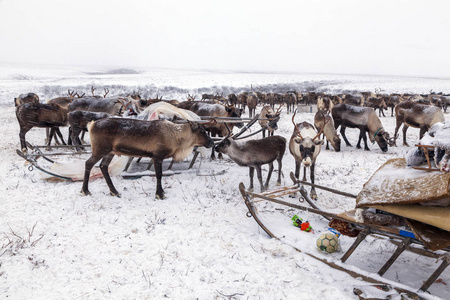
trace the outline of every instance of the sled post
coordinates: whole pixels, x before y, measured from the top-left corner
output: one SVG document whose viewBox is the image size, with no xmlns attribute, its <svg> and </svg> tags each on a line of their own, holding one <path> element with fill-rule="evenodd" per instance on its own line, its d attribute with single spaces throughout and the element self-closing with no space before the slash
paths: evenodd
<svg viewBox="0 0 450 300">
<path fill-rule="evenodd" d="M 172 167 L 174 163 L 174 160 L 173 157 L 169 165 L 167 170 L 171 170 Z"/>
<path fill-rule="evenodd" d="M 450 260 L 448 256 L 446 257 L 444 257 L 442 263 L 424 283 L 420 288 L 418 291 L 419 292 L 426 292 L 431 285 L 433 284 L 443 271 L 447 268 L 450 263 Z"/>
<path fill-rule="evenodd" d="M 188 168 L 189 169 L 191 169 L 193 166 L 199 154 L 199 152 L 196 148 L 194 151 L 194 155 L 192 159 Z"/>
<path fill-rule="evenodd" d="M 404 250 L 406 250 L 407 246 L 411 243 L 411 238 L 406 238 L 403 242 L 398 244 L 397 247 L 396 251 L 393 254 L 389 259 L 378 272 L 378 275 L 383 276 L 385 273 L 392 265 Z"/>
<path fill-rule="evenodd" d="M 370 235 L 370 229 L 368 228 L 366 228 L 362 231 L 361 231 L 357 237 L 354 242 L 344 255 L 341 257 L 341 261 L 344 262 L 348 259 L 350 255 L 354 252 L 359 245 L 365 238 L 369 233 Z"/>
<path fill-rule="evenodd" d="M 147 166 L 147 170 L 150 170 L 153 164 L 153 158 L 152 158 L 149 163 L 148 168 Z"/>
<path fill-rule="evenodd" d="M 129 167 L 130 166 L 133 159 L 133 157 L 129 157 L 128 160 L 128 161 L 125 167 L 124 171 L 127 172 Z"/>
</svg>

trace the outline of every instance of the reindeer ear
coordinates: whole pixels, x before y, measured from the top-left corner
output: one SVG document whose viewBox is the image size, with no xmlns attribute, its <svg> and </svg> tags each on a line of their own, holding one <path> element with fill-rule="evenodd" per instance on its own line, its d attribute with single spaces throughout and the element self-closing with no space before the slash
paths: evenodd
<svg viewBox="0 0 450 300">
<path fill-rule="evenodd" d="M 322 139 L 318 139 L 314 141 L 315 145 L 323 145 L 324 144 L 324 140 Z"/>
<path fill-rule="evenodd" d="M 295 142 L 298 144 L 300 144 L 302 140 L 300 137 L 296 137 L 293 139 L 294 141 Z"/>
<path fill-rule="evenodd" d="M 188 119 L 187 121 L 190 125 L 192 131 L 196 131 L 200 128 L 199 127 L 198 123 L 189 121 Z"/>
</svg>

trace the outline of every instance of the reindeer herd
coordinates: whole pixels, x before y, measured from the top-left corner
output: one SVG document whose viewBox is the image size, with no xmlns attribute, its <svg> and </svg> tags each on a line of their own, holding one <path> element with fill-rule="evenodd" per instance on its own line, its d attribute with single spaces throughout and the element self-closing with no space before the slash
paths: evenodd
<svg viewBox="0 0 450 300">
<path fill-rule="evenodd" d="M 215 153 L 226 154 L 240 166 L 249 167 L 250 189 L 254 188 L 253 183 L 254 171 L 256 170 L 261 192 L 268 188 L 275 159 L 278 164 L 278 175 L 277 184 L 281 184 L 282 161 L 287 145 L 295 161 L 295 177 L 299 178 L 301 165 L 303 165 L 303 181 L 306 181 L 306 171 L 310 169 L 310 181 L 314 184 L 315 163 L 325 140 L 327 151 L 330 143 L 336 152 L 341 150 L 341 135 L 347 146 L 352 147 L 345 134 L 346 127 L 359 128 L 360 132 L 356 147 L 361 149 L 361 141 L 364 141 L 364 149 L 368 151 L 367 136 L 372 143 L 376 142 L 383 152 L 396 145 L 399 127 L 403 124 L 403 144 L 407 146 L 405 133 L 409 127 L 420 128 L 420 139 L 433 124 L 445 121 L 444 115 L 450 96 L 432 93 L 425 95 L 401 94 L 380 94 L 381 89 L 371 93 L 332 95 L 315 92 L 300 93 L 295 91 L 289 91 L 283 94 L 255 92 L 246 92 L 226 96 L 203 94 L 200 101 L 195 100 L 196 96 L 188 94 L 187 101 L 155 99 L 144 100 L 136 93 L 124 96 L 107 96 L 110 90 L 106 89 L 103 96 L 95 95 L 95 89 L 91 87 L 92 96 L 81 95 L 69 90 L 67 96 L 51 99 L 43 104 L 35 93 L 23 94 L 14 99 L 17 119 L 20 127 L 19 137 L 22 152 L 27 152 L 26 133 L 34 127 L 48 128 L 47 145 L 57 136 L 65 144 L 60 127 L 69 126 L 68 143 L 80 151 L 83 143 L 80 133 L 88 131 L 92 150 L 91 157 L 86 161 L 82 192 L 85 196 L 90 194 L 88 187 L 91 169 L 100 160 L 100 168 L 112 195 L 120 196 L 108 174 L 108 166 L 115 154 L 133 157 L 149 157 L 153 159 L 157 179 L 156 198 L 166 198 L 161 183 L 163 160 L 169 158 L 179 161 L 187 157 L 195 147 L 212 148 L 211 159 L 215 159 Z M 263 134 L 263 138 L 239 140 L 238 135 L 233 135 L 233 126 L 242 128 L 241 133 L 247 129 L 241 118 L 247 107 L 250 118 L 258 119 Z M 274 134 L 283 106 L 288 114 L 292 112 L 293 131 L 288 144 L 285 138 Z M 303 105 L 318 105 L 313 124 L 304 121 L 295 123 L 297 108 Z M 390 136 L 384 129 L 380 118 L 389 107 L 395 110 L 396 124 L 394 135 Z M 263 185 L 261 165 L 269 164 L 269 173 Z M 310 195 L 315 200 L 317 196 L 313 185 Z M 255 110 L 261 105 L 259 115 Z M 340 135 L 336 132 L 340 126 Z M 213 138 L 220 139 L 214 143 Z M 230 120 L 221 122 L 216 120 Z"/>
</svg>

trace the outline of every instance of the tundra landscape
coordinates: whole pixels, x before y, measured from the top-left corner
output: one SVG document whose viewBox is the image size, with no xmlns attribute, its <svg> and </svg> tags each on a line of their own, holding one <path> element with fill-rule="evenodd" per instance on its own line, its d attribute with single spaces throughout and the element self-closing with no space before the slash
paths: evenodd
<svg viewBox="0 0 450 300">
<path fill-rule="evenodd" d="M 295 239 L 278 240 L 269 238 L 247 214 L 248 210 L 238 189 L 239 182 L 249 187 L 249 168 L 238 165 L 225 154 L 222 159 L 210 160 L 211 149 L 204 149 L 192 169 L 188 169 L 192 154 L 166 171 L 171 159 L 164 160 L 162 183 L 166 199 L 155 200 L 156 184 L 153 169 L 145 171 L 150 159 L 134 160 L 128 171 L 111 178 L 121 197 L 111 196 L 104 178 L 89 179 L 89 196 L 82 195 L 82 181 L 57 180 L 32 167 L 15 152 L 20 149 L 19 126 L 15 113 L 14 98 L 31 91 L 39 96 L 40 102 L 66 95 L 68 90 L 81 94 L 102 93 L 106 88 L 111 96 L 125 96 L 136 91 L 145 99 L 160 97 L 181 102 L 195 95 L 199 101 L 203 94 L 222 95 L 245 92 L 284 93 L 288 91 L 326 93 L 330 95 L 365 92 L 425 94 L 433 92 L 450 93 L 448 79 L 413 77 L 251 73 L 153 69 L 148 70 L 64 68 L 31 68 L 6 65 L 0 69 L 0 100 L 2 123 L 0 187 L 2 191 L 0 217 L 0 295 L 10 299 L 100 299 L 104 298 L 125 299 L 358 299 L 353 288 L 364 286 L 365 297 L 386 297 L 386 293 L 308 256 L 304 252 L 310 252 L 326 259 L 338 259 L 355 239 L 345 236 L 340 237 L 340 252 L 329 254 L 320 252 L 314 244 L 319 233 L 327 231 L 328 221 L 320 216 L 268 203 L 263 210 L 274 211 L 281 232 L 294 228 L 291 219 L 295 214 L 310 222 L 314 232 L 298 232 Z M 403 157 L 419 141 L 419 129 L 410 127 L 405 136 L 409 146 L 402 145 L 402 130 L 395 146 L 388 145 L 386 151 L 368 136 L 368 151 L 356 147 L 360 134 L 359 129 L 347 127 L 346 135 L 351 147 L 342 140 L 339 153 L 323 144 L 315 162 L 315 183 L 356 195 L 377 169 L 389 159 Z M 405 251 L 383 278 L 415 291 L 439 264 L 436 260 Z M 282 160 L 281 186 L 293 185 L 289 173 L 295 172 L 295 159 L 288 149 L 295 123 L 306 122 L 313 124 L 317 105 L 296 104 L 296 116 L 283 105 L 275 134 L 288 141 Z M 396 248 L 386 239 L 369 235 L 348 262 L 368 275 L 376 272 Z M 329 212 L 338 213 L 355 208 L 355 200 L 317 189 L 317 206 Z M 450 275 L 447 269 L 422 297 L 426 299 L 446 299 L 450 293 Z M 72 156 L 52 156 L 63 168 L 76 165 L 74 172 L 84 172 L 84 164 L 90 154 L 79 154 Z M 26 138 L 31 145 L 44 145 L 45 129 L 34 127 L 27 133 Z M 391 139 L 397 126 L 389 108 L 379 120 Z M 276 162 L 268 188 L 276 188 L 278 170 Z M 268 172 L 268 165 L 262 165 L 262 176 L 264 181 Z M 298 194 L 296 198 L 284 197 L 286 201 L 300 204 Z M 247 132 L 255 132 L 261 128 L 256 122 Z M 124 179 L 134 173 L 145 174 L 140 178 Z M 62 135 L 67 139 L 68 127 L 61 127 Z M 254 113 L 259 114 L 264 105 L 257 104 Z M 392 299 L 400 299 L 400 295 L 392 289 Z M 260 183 L 255 179 L 254 191 L 259 191 Z M 249 118 L 248 107 L 241 117 Z M 261 139 L 261 133 L 247 139 Z M 446 121 L 450 119 L 449 112 L 443 114 Z"/>
</svg>

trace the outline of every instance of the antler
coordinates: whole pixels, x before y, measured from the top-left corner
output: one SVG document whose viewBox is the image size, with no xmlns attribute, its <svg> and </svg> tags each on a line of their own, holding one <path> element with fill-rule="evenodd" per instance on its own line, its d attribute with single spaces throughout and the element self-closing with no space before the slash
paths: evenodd
<svg viewBox="0 0 450 300">
<path fill-rule="evenodd" d="M 281 112 L 281 110 L 284 105 L 285 104 L 280 104 L 280 105 L 276 112 L 275 111 L 275 115 L 279 115 Z"/>
<path fill-rule="evenodd" d="M 91 92 L 94 97 L 95 95 L 94 93 L 95 89 L 92 85 L 91 87 Z"/>
<path fill-rule="evenodd" d="M 78 97 L 76 98 L 83 98 L 85 95 L 85 93 L 84 93 L 80 96 L 78 93 L 74 94 Z"/>
<path fill-rule="evenodd" d="M 294 125 L 295 130 L 297 134 L 302 140 L 304 139 L 300 133 L 300 132 L 297 127 L 294 121 L 295 116 L 297 111 L 297 108 L 294 112 L 294 114 L 292 118 L 292 122 Z"/>
<path fill-rule="evenodd" d="M 75 91 L 72 91 L 72 93 L 69 89 L 68 91 L 69 97 L 73 99 L 76 94 L 75 95 Z"/>
<path fill-rule="evenodd" d="M 104 89 L 105 93 L 103 97 L 106 98 L 106 96 L 109 92 L 109 89 L 105 88 Z"/>
</svg>

